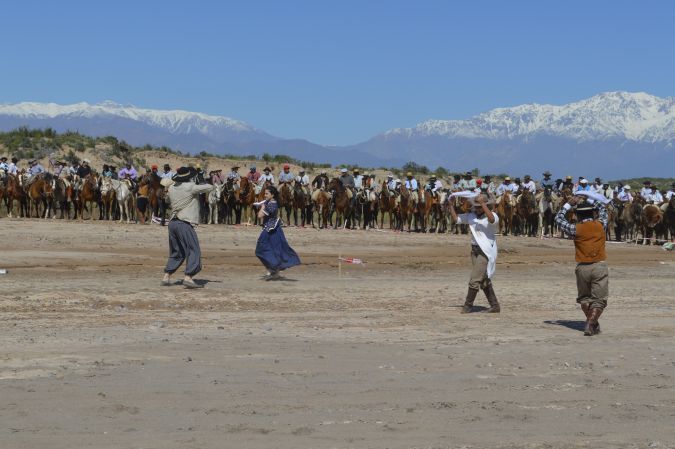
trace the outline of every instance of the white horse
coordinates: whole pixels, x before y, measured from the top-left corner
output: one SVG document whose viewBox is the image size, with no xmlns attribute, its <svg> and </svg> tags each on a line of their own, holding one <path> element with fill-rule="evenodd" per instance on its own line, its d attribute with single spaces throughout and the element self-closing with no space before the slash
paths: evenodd
<svg viewBox="0 0 675 449">
<path fill-rule="evenodd" d="M 127 218 L 127 223 L 131 223 L 131 214 L 133 210 L 133 196 L 131 192 L 129 183 L 109 178 L 105 178 L 101 184 L 108 184 L 107 188 L 111 188 L 115 191 L 120 213 L 120 218 L 119 223 L 122 223 L 125 215 Z"/>
<path fill-rule="evenodd" d="M 545 236 L 552 236 L 553 234 L 555 223 L 555 215 L 559 209 L 560 199 L 552 190 L 549 186 L 535 196 L 538 205 L 539 233 L 542 238 Z"/>
<path fill-rule="evenodd" d="M 224 187 L 224 184 L 215 184 L 215 188 L 209 192 L 208 198 L 209 214 L 209 224 L 218 224 L 218 204 L 220 203 L 222 195 L 222 191 Z"/>
</svg>

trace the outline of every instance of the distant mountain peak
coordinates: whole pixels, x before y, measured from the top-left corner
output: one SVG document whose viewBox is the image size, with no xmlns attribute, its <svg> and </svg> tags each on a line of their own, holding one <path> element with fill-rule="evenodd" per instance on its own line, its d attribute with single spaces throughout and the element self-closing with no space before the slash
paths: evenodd
<svg viewBox="0 0 675 449">
<path fill-rule="evenodd" d="M 466 138 L 509 139 L 524 138 L 535 135 L 548 135 L 586 141 L 619 138 L 633 141 L 652 142 L 670 142 L 675 140 L 675 97 L 660 98 L 643 92 L 630 92 L 616 91 L 602 93 L 587 99 L 564 105 L 536 104 L 528 104 L 507 108 L 498 108 L 482 113 L 467 120 L 428 120 L 410 128 L 398 128 L 385 132 L 385 136 L 438 136 Z"/>
</svg>

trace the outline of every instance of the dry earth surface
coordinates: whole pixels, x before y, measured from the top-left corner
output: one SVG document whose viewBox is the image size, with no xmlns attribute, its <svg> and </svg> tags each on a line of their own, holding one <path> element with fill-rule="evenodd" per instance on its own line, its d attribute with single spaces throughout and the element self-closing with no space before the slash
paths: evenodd
<svg viewBox="0 0 675 449">
<path fill-rule="evenodd" d="M 675 330 L 674 255 L 659 248 L 608 243 L 611 301 L 602 319 L 603 334 L 591 338 L 582 336 L 582 313 L 575 303 L 573 248 L 571 241 L 502 237 L 495 286 L 504 309 L 500 315 L 459 314 L 469 274 L 469 236 L 395 234 L 390 232 L 287 230 L 287 236 L 305 264 L 289 271 L 284 281 L 266 282 L 258 278 L 264 272 L 254 255 L 257 228 L 205 226 L 198 229 L 204 253 L 203 290 L 191 291 L 179 286 L 158 286 L 167 251 L 166 227 L 150 226 L 1 219 L 0 267 L 9 269 L 0 279 L 0 447 L 13 449 L 60 448 L 522 448 L 675 448 Z M 366 266 L 346 265 L 338 278 L 337 255 L 363 258 Z M 482 292 L 476 304 L 486 305 Z"/>
</svg>

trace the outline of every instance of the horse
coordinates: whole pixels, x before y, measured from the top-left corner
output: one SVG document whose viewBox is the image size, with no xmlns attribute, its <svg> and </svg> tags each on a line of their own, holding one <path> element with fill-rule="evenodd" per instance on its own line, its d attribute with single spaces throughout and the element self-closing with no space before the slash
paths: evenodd
<svg viewBox="0 0 675 449">
<path fill-rule="evenodd" d="M 331 208 L 332 206 L 332 197 L 330 193 L 322 189 L 318 193 L 316 197 L 316 203 L 317 217 L 319 229 L 327 228 L 329 225 L 329 217 L 332 212 Z"/>
<path fill-rule="evenodd" d="M 536 236 L 537 231 L 538 217 L 534 195 L 530 190 L 524 189 L 520 196 L 518 197 L 516 205 L 516 213 L 518 216 L 522 225 L 521 233 L 522 233 L 532 237 Z"/>
<path fill-rule="evenodd" d="M 22 185 L 26 185 L 22 175 L 15 175 L 9 174 L 5 190 L 6 206 L 9 219 L 13 217 L 14 201 L 18 201 L 19 205 L 19 212 L 18 214 L 20 217 L 29 216 L 28 211 L 28 196 Z"/>
<path fill-rule="evenodd" d="M 389 213 L 389 219 L 390 229 L 394 229 L 397 225 L 396 221 L 397 203 L 397 197 L 390 192 L 386 181 L 383 181 L 381 190 L 379 196 L 378 207 L 380 214 L 380 229 L 384 229 L 384 222 L 385 214 Z"/>
<path fill-rule="evenodd" d="M 55 178 L 54 197 L 54 204 L 58 203 L 61 214 L 59 218 L 64 220 L 64 215 L 70 220 L 70 206 L 72 202 L 73 189 L 71 184 L 60 178 Z M 57 218 L 55 213 L 53 218 Z"/>
<path fill-rule="evenodd" d="M 514 200 L 509 190 L 505 190 L 497 204 L 497 214 L 499 218 L 499 228 L 500 234 L 505 236 L 509 234 L 512 230 L 514 211 Z"/>
<path fill-rule="evenodd" d="M 538 210 L 539 211 L 538 216 L 539 219 L 538 224 L 541 230 L 540 235 L 542 236 L 552 236 L 554 231 L 555 223 L 555 212 L 558 208 L 559 198 L 553 192 L 551 186 L 545 186 L 542 192 L 538 196 L 537 200 L 539 205 Z"/>
<path fill-rule="evenodd" d="M 236 224 L 240 222 L 241 210 L 239 203 L 239 189 L 237 189 L 233 179 L 231 178 L 226 180 L 226 181 L 222 188 L 221 204 L 223 208 L 223 222 L 226 224 Z M 239 220 L 237 220 L 237 216 L 239 216 Z"/>
<path fill-rule="evenodd" d="M 153 217 L 159 217 L 162 222 L 164 222 L 166 215 L 166 207 L 167 209 L 166 196 L 167 190 L 161 183 L 161 178 L 156 173 L 146 173 L 138 180 L 139 187 L 143 185 L 148 185 L 148 203 Z"/>
<path fill-rule="evenodd" d="M 404 230 L 407 223 L 408 231 L 409 233 L 411 230 L 412 222 L 415 211 L 415 204 L 412 197 L 411 193 L 403 183 L 400 187 L 400 231 Z"/>
<path fill-rule="evenodd" d="M 123 223 L 125 215 L 128 223 L 130 223 L 132 219 L 133 203 L 133 195 L 131 191 L 131 187 L 127 181 L 120 181 L 109 178 L 105 178 L 102 184 L 107 184 L 114 190 L 120 214 L 119 223 Z"/>
<path fill-rule="evenodd" d="M 79 211 L 81 221 L 84 220 L 84 210 L 88 211 L 90 214 L 90 220 L 93 220 L 93 213 L 94 203 L 95 205 L 97 200 L 98 180 L 98 176 L 93 172 L 84 178 L 79 195 L 78 196 L 76 208 L 76 217 Z M 91 209 L 87 208 L 87 204 L 88 202 Z"/>
<path fill-rule="evenodd" d="M 45 173 L 43 174 L 35 175 L 35 178 L 30 184 L 28 188 L 28 195 L 31 202 L 29 208 L 29 218 L 32 213 L 33 206 L 35 207 L 36 217 L 40 219 L 40 204 L 42 204 L 44 209 L 44 218 L 47 218 L 53 207 L 53 195 L 54 181 L 53 176 L 49 173 Z"/>
<path fill-rule="evenodd" d="M 670 239 L 671 241 L 675 241 L 675 195 L 672 195 L 665 208 L 663 221 L 666 229 L 666 239 Z"/>
<path fill-rule="evenodd" d="M 208 224 L 217 224 L 219 221 L 218 206 L 220 203 L 224 184 L 215 184 L 214 186 L 215 188 L 209 192 L 208 197 L 209 217 Z"/>
<path fill-rule="evenodd" d="M 114 209 L 116 201 L 116 193 L 109 178 L 103 177 L 100 187 L 101 203 L 103 206 L 103 216 L 105 220 L 109 220 L 114 217 Z"/>
<path fill-rule="evenodd" d="M 290 220 L 291 212 L 293 204 L 293 195 L 291 186 L 287 183 L 282 183 L 279 189 L 279 217 L 282 218 L 283 210 L 287 211 L 286 212 L 286 224 L 290 226 Z"/>
<path fill-rule="evenodd" d="M 311 209 L 310 206 L 310 195 L 307 194 L 300 182 L 295 181 L 293 186 L 292 205 L 294 221 L 294 225 L 298 226 L 298 210 L 300 211 L 301 225 L 303 228 L 308 221 L 308 213 Z"/>
<path fill-rule="evenodd" d="M 256 215 L 253 204 L 256 202 L 255 185 L 252 181 L 245 177 L 241 179 L 240 186 L 240 193 L 239 197 L 243 214 L 246 220 L 246 225 L 251 225 Z"/>
<path fill-rule="evenodd" d="M 372 190 L 363 188 L 357 192 L 357 207 L 363 220 L 362 224 L 364 229 L 371 228 L 377 228 L 377 212 L 379 204 L 379 200 L 376 194 Z"/>
<path fill-rule="evenodd" d="M 657 205 L 651 204 L 647 204 L 643 209 L 642 231 L 643 237 L 643 245 L 650 244 L 651 239 L 652 235 L 655 235 L 654 228 L 662 222 L 663 218 L 663 214 L 661 210 Z"/>
<path fill-rule="evenodd" d="M 427 232 L 433 229 L 435 233 L 438 233 L 442 215 L 440 206 L 441 202 L 441 192 L 437 192 L 434 196 L 430 191 L 425 189 L 422 194 L 424 195 L 424 202 L 419 202 L 418 207 L 422 231 Z"/>
<path fill-rule="evenodd" d="M 351 223 L 352 213 L 352 203 L 347 192 L 347 189 L 338 178 L 332 178 L 329 182 L 328 188 L 332 193 L 334 201 L 334 209 L 336 213 L 336 218 L 334 226 L 336 230 L 344 219 L 343 229 L 347 228 L 347 222 Z"/>
</svg>

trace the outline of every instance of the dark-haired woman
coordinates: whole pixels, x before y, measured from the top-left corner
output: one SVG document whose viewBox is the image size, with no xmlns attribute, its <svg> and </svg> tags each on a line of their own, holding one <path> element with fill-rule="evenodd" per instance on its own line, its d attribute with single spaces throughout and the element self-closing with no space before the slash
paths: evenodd
<svg viewBox="0 0 675 449">
<path fill-rule="evenodd" d="M 289 246 L 282 229 L 281 224 L 281 220 L 278 216 L 278 206 L 279 192 L 274 186 L 268 186 L 265 192 L 265 199 L 258 213 L 258 218 L 262 219 L 263 227 L 262 231 L 257 242 L 255 254 L 261 261 L 268 270 L 265 280 L 274 280 L 282 278 L 278 273 L 283 270 L 301 264 L 300 260 L 294 250 Z"/>
</svg>

